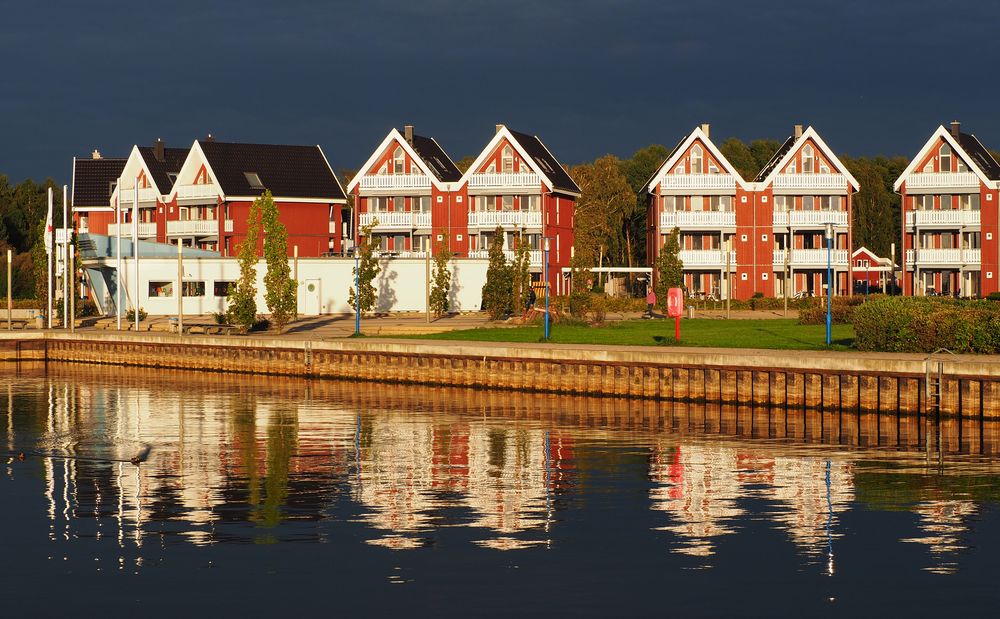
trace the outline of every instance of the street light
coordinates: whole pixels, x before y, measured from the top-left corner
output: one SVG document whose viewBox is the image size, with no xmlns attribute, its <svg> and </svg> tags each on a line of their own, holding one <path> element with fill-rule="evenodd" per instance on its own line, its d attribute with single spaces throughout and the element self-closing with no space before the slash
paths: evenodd
<svg viewBox="0 0 1000 619">
<path fill-rule="evenodd" d="M 826 235 L 828 255 L 827 282 L 827 305 L 826 328 L 826 343 L 829 347 L 831 343 L 831 335 L 832 317 L 831 313 L 832 299 L 832 256 L 833 234 L 833 223 L 826 223 Z"/>
<path fill-rule="evenodd" d="M 543 238 L 544 246 L 544 276 L 543 276 L 545 288 L 545 305 L 544 328 L 544 339 L 548 342 L 550 335 L 549 300 L 549 290 L 548 269 L 549 263 L 550 241 L 549 237 Z"/>
<path fill-rule="evenodd" d="M 355 268 L 355 307 L 356 311 L 355 322 L 355 336 L 360 336 L 360 297 L 359 276 L 360 242 L 363 237 L 358 236 L 359 244 L 354 246 Z"/>
</svg>

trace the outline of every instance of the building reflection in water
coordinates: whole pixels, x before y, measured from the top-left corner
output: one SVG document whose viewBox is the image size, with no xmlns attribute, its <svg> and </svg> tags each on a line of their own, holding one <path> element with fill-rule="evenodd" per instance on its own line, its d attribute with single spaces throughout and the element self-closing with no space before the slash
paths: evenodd
<svg viewBox="0 0 1000 619">
<path fill-rule="evenodd" d="M 765 428 L 801 429 L 796 444 L 756 439 L 761 427 L 719 417 L 715 437 L 703 408 L 691 413 L 676 405 L 661 407 L 656 403 L 394 387 L 163 372 L 53 369 L 49 376 L 23 376 L 7 384 L 5 443 L 9 452 L 32 442 L 41 457 L 50 540 L 63 543 L 80 537 L 113 538 L 123 552 L 119 563 L 142 560 L 137 550 L 151 539 L 161 544 L 176 539 L 199 545 L 223 542 L 268 543 L 293 540 L 325 541 L 328 528 L 317 523 L 343 517 L 367 527 L 366 542 L 398 550 L 430 545 L 446 528 L 465 527 L 474 530 L 471 540 L 482 547 L 505 550 L 549 546 L 575 487 L 606 460 L 579 458 L 582 441 L 594 450 L 594 436 L 647 453 L 648 498 L 672 551 L 692 555 L 709 565 L 723 538 L 740 533 L 743 521 L 762 517 L 747 512 L 746 499 L 762 501 L 769 525 L 786 533 L 798 555 L 832 573 L 841 515 L 857 502 L 856 453 L 835 446 L 813 447 L 806 442 L 828 443 L 856 426 L 855 440 L 866 441 L 863 424 L 841 419 L 814 432 L 807 416 L 766 419 Z M 930 500 L 916 503 L 920 534 L 905 539 L 926 544 L 937 571 L 947 571 L 962 548 L 961 534 L 976 505 L 970 501 Z M 128 461 L 151 446 L 148 459 L 137 467 Z M 993 449 L 979 433 L 979 449 Z M 910 439 L 897 432 L 901 446 Z M 8 477 L 18 470 L 8 463 Z"/>
</svg>

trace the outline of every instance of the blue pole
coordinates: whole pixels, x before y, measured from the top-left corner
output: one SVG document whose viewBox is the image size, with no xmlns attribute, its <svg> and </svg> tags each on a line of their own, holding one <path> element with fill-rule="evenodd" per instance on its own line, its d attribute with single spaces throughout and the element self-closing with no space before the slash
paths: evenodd
<svg viewBox="0 0 1000 619">
<path fill-rule="evenodd" d="M 550 334 L 549 319 L 549 284 L 548 277 L 549 255 L 549 251 L 546 246 L 545 253 L 544 277 L 545 289 L 545 306 L 544 329 L 544 338 L 547 342 Z"/>
<path fill-rule="evenodd" d="M 827 241 L 828 257 L 827 288 L 827 305 L 826 328 L 826 343 L 829 347 L 831 343 L 831 334 L 832 318 L 831 314 L 832 296 L 832 249 L 833 239 L 832 231 L 828 231 Z"/>
<path fill-rule="evenodd" d="M 359 277 L 359 252 L 357 248 L 355 248 L 355 276 L 356 274 L 355 289 L 356 319 L 355 324 L 355 335 L 360 335 L 360 300 Z"/>
</svg>

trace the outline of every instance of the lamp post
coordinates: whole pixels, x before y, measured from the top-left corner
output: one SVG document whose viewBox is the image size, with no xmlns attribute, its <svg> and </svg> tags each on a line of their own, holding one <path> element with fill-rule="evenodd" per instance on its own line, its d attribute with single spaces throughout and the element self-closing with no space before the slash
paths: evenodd
<svg viewBox="0 0 1000 619">
<path fill-rule="evenodd" d="M 354 248 L 355 264 L 355 327 L 355 336 L 360 336 L 360 304 L 359 271 L 360 245 L 356 245 Z M 359 237 L 360 242 L 361 237 Z"/>
<path fill-rule="evenodd" d="M 826 235 L 828 255 L 827 282 L 827 304 L 826 327 L 826 343 L 829 347 L 831 343 L 831 337 L 832 317 L 831 313 L 832 301 L 832 289 L 833 285 L 832 276 L 832 256 L 833 234 L 833 226 L 831 222 L 826 225 Z"/>
<path fill-rule="evenodd" d="M 866 303 L 869 295 L 870 277 L 870 259 L 866 263 L 866 276 L 865 297 Z"/>
<path fill-rule="evenodd" d="M 549 290 L 548 269 L 549 263 L 550 241 L 550 237 L 544 237 L 544 272 L 545 296 L 544 336 L 544 340 L 548 341 L 550 336 L 549 298 L 550 295 Z"/>
</svg>

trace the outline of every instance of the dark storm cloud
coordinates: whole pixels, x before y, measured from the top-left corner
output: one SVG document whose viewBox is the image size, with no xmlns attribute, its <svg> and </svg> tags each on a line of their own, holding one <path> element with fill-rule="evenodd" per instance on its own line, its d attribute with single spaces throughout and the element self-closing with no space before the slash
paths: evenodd
<svg viewBox="0 0 1000 619">
<path fill-rule="evenodd" d="M 120 3 L 116 2 L 17 2 L 1 8 L 0 170 L 14 178 L 51 176 L 67 182 L 71 157 L 96 149 L 122 155 L 131 144 L 161 137 L 178 146 L 210 132 L 227 140 L 320 143 L 336 167 L 358 167 L 389 128 L 411 122 L 438 139 L 456 159 L 481 149 L 498 121 L 540 135 L 565 162 L 585 161 L 607 152 L 623 155 L 652 142 L 671 143 L 698 122 L 712 122 L 714 137 L 784 138 L 795 121 L 815 125 L 838 152 L 911 155 L 938 123 L 957 118 L 989 144 L 1000 144 L 1000 119 L 992 113 L 998 89 L 990 68 L 1000 45 L 991 30 L 1000 12 L 992 2 L 769 2 L 583 1 L 263 2 Z"/>
</svg>

